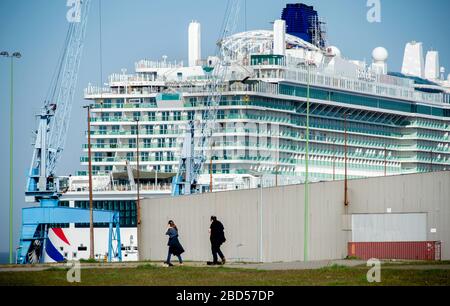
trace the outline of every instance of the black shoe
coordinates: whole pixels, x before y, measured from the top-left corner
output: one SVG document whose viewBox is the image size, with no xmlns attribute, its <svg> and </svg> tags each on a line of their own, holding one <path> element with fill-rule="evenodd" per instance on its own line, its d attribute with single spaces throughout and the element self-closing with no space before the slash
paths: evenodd
<svg viewBox="0 0 450 306">
<path fill-rule="evenodd" d="M 225 257 L 224 259 L 223 257 L 222 260 L 221 264 L 224 265 L 225 265 L 226 261 Z"/>
<path fill-rule="evenodd" d="M 170 267 L 174 266 L 173 265 L 172 263 L 165 262 L 163 263 Z"/>
<path fill-rule="evenodd" d="M 209 266 L 220 265 L 222 264 L 218 262 L 207 262 L 208 267 Z"/>
</svg>

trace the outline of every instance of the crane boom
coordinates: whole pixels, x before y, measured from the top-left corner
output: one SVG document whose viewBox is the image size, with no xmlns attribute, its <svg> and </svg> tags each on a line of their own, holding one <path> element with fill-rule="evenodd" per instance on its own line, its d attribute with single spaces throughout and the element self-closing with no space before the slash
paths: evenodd
<svg viewBox="0 0 450 306">
<path fill-rule="evenodd" d="M 226 11 L 220 38 L 217 45 L 216 54 L 217 60 L 213 67 L 212 73 L 208 75 L 207 83 L 208 89 L 208 95 L 206 101 L 206 110 L 196 116 L 195 120 L 188 123 L 184 138 L 177 175 L 174 178 L 172 184 L 172 195 L 192 194 L 197 192 L 197 185 L 198 177 L 206 161 L 207 151 L 209 147 L 216 122 L 217 115 L 217 111 L 222 95 L 229 66 L 231 65 L 232 56 L 222 44 L 225 38 L 235 32 L 239 14 L 241 0 L 229 0 Z"/>
<path fill-rule="evenodd" d="M 39 126 L 36 132 L 36 139 L 34 145 L 34 149 L 26 190 L 26 198 L 27 202 L 36 202 L 39 198 L 48 196 L 55 197 L 60 187 L 58 180 L 54 178 L 56 167 L 64 149 L 69 125 L 72 106 L 77 83 L 78 74 L 82 55 L 86 32 L 87 23 L 91 4 L 91 0 L 81 0 L 80 5 L 80 18 L 78 22 L 70 22 L 62 54 L 59 60 L 54 77 L 51 84 L 50 89 L 41 112 L 37 115 L 39 122 Z"/>
</svg>

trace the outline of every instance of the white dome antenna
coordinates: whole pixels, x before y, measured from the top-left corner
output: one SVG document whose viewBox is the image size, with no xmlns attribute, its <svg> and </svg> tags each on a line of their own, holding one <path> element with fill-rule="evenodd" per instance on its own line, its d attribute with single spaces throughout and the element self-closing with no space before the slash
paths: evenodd
<svg viewBox="0 0 450 306">
<path fill-rule="evenodd" d="M 373 70 L 381 74 L 386 74 L 387 72 L 387 62 L 389 55 L 389 54 L 386 48 L 382 47 L 376 47 L 372 52 L 372 60 L 373 58 L 372 70 Z"/>
<path fill-rule="evenodd" d="M 387 50 L 383 47 L 378 47 L 374 49 L 372 53 L 372 58 L 375 63 L 385 63 L 387 60 L 389 56 L 389 54 Z"/>
</svg>

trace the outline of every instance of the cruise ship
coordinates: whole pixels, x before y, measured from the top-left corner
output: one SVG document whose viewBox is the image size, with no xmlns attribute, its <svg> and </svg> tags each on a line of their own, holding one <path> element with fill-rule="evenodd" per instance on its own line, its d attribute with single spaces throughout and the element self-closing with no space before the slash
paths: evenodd
<svg viewBox="0 0 450 306">
<path fill-rule="evenodd" d="M 323 22 L 313 7 L 302 4 L 288 4 L 279 20 L 275 21 L 272 29 L 254 30 L 231 35 L 220 42 L 230 58 L 221 92 L 206 162 L 199 177 L 199 184 L 211 192 L 226 190 L 304 183 L 305 179 L 307 149 L 309 181 L 343 180 L 346 174 L 349 179 L 445 170 L 450 168 L 450 77 L 444 78 L 444 69 L 439 66 L 439 53 L 431 50 L 424 58 L 422 42 L 406 43 L 402 72 L 390 72 L 388 68 L 388 50 L 374 46 L 371 63 L 349 59 L 337 47 L 327 45 Z M 107 88 L 89 84 L 85 91 L 85 98 L 91 101 L 91 140 L 94 199 L 94 208 L 120 211 L 123 260 L 138 260 L 136 200 L 138 187 L 142 198 L 170 196 L 172 179 L 177 174 L 184 135 L 190 123 L 201 119 L 208 105 L 209 85 L 217 58 L 213 56 L 201 57 L 201 24 L 194 20 L 189 26 L 189 63 L 170 61 L 164 56 L 159 60 L 138 60 L 131 75 L 125 70 L 109 76 Z M 60 224 L 49 231 L 50 252 L 46 252 L 44 262 L 89 258 L 89 224 Z M 89 208 L 87 170 L 69 178 L 69 188 L 61 199 L 61 206 Z M 96 258 L 103 259 L 107 251 L 107 226 L 95 224 Z M 81 165 L 88 167 L 88 148 L 85 144 Z"/>
</svg>

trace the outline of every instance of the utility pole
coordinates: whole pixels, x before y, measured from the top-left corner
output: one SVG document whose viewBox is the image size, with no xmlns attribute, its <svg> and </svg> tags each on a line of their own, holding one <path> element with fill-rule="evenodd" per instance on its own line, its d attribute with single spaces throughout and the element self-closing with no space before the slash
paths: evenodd
<svg viewBox="0 0 450 306">
<path fill-rule="evenodd" d="M 140 228 L 141 220 L 140 199 L 140 166 L 139 137 L 139 119 L 136 119 L 136 150 L 137 158 L 136 156 L 137 164 L 137 174 L 136 178 L 137 194 L 137 203 L 136 201 L 137 207 L 137 224 L 138 228 Z M 139 234 L 139 229 L 138 232 Z"/>
<path fill-rule="evenodd" d="M 87 109 L 88 134 L 88 162 L 89 184 L 89 198 L 90 220 L 90 259 L 95 259 L 94 240 L 94 233 L 93 210 L 93 197 L 92 174 L 92 166 L 91 143 L 91 105 L 90 105 L 83 107 Z"/>
<path fill-rule="evenodd" d="M 209 168 L 210 174 L 210 178 L 209 191 L 212 192 L 213 192 L 213 158 L 211 155 Z"/>
<path fill-rule="evenodd" d="M 433 172 L 433 152 L 431 149 L 430 154 L 430 172 Z"/>
<path fill-rule="evenodd" d="M 13 251 L 13 191 L 14 176 L 13 165 L 14 129 L 14 58 L 20 59 L 22 57 L 21 53 L 15 52 L 11 55 L 7 52 L 3 50 L 0 55 L 5 57 L 10 58 L 10 133 L 9 137 L 10 143 L 10 156 L 9 187 L 9 263 L 13 265 L 13 258 L 14 260 Z"/>
<path fill-rule="evenodd" d="M 210 155 L 211 153 L 210 160 L 209 171 L 210 177 L 209 188 L 209 192 L 213 192 L 213 156 L 214 158 L 213 149 L 213 145 L 215 145 L 216 144 L 212 143 L 210 149 Z"/>
<path fill-rule="evenodd" d="M 264 262 L 263 249 L 264 249 L 263 238 L 263 190 L 263 173 L 260 173 L 260 191 L 259 210 L 259 215 L 260 219 L 259 224 L 260 222 L 259 241 L 260 239 L 259 246 L 259 260 L 261 263 Z"/>
<path fill-rule="evenodd" d="M 344 204 L 346 208 L 349 204 L 348 195 L 348 142 L 347 123 L 347 118 L 350 114 L 346 111 L 344 114 L 344 122 L 345 142 L 344 147 L 345 155 L 344 159 L 345 167 L 345 172 L 344 177 L 345 175 L 344 182 Z"/>
<path fill-rule="evenodd" d="M 276 163 L 275 172 L 275 186 L 278 187 L 278 182 L 279 166 L 279 154 L 280 156 L 279 147 L 279 139 L 277 143 L 278 144 L 277 147 Z"/>
<path fill-rule="evenodd" d="M 336 173 L 336 139 L 334 139 L 333 144 L 333 181 L 335 181 Z"/>
<path fill-rule="evenodd" d="M 385 145 L 384 150 L 384 175 L 386 178 L 387 174 L 387 148 Z"/>
</svg>

